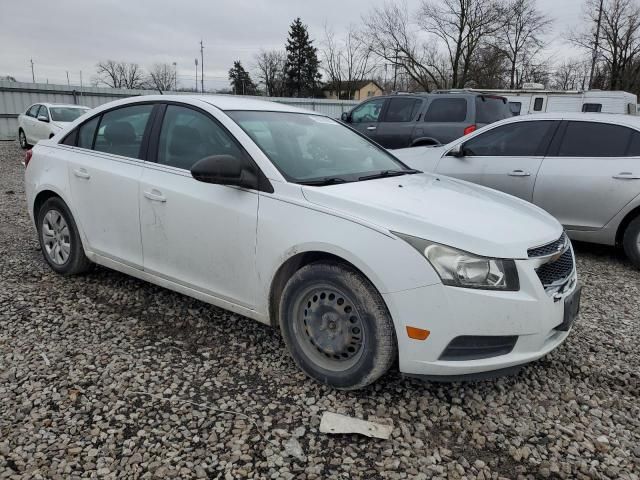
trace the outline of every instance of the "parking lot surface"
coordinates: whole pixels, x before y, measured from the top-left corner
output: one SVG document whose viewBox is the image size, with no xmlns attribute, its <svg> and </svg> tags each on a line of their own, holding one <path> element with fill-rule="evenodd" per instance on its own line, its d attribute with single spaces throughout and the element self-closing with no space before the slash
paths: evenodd
<svg viewBox="0 0 640 480">
<path fill-rule="evenodd" d="M 584 286 L 581 316 L 565 344 L 541 360 L 525 367 L 518 376 L 474 383 L 438 384 L 405 379 L 394 371 L 364 391 L 340 392 L 314 383 L 300 372 L 287 353 L 278 330 L 101 267 L 83 276 L 64 278 L 53 273 L 43 260 L 24 200 L 22 153 L 16 142 L 0 142 L 0 455 L 0 478 L 467 478 L 584 478 L 639 479 L 640 467 L 640 275 L 615 248 L 576 244 L 579 274 Z M 319 432 L 320 417 L 325 410 L 394 425 L 392 439 L 382 440 L 350 435 L 328 435 Z"/>
</svg>

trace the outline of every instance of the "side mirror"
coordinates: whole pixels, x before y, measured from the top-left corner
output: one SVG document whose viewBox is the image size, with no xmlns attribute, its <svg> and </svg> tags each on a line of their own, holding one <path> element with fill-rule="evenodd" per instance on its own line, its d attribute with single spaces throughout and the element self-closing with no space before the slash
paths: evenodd
<svg viewBox="0 0 640 480">
<path fill-rule="evenodd" d="M 246 161 L 231 155 L 216 155 L 203 158 L 195 163 L 191 169 L 191 173 L 194 179 L 206 183 L 225 185 L 231 185 L 254 189 L 258 189 L 258 178 Z"/>
<path fill-rule="evenodd" d="M 42 115 L 37 117 L 37 120 L 42 122 L 49 123 L 49 121 L 50 121 L 48 117 Z"/>
<path fill-rule="evenodd" d="M 465 156 L 464 153 L 464 149 L 463 145 L 459 144 L 457 144 L 449 150 L 447 154 L 448 156 L 452 156 L 457 158 L 461 158 Z"/>
<path fill-rule="evenodd" d="M 350 112 L 343 112 L 341 115 L 341 119 L 343 122 L 350 123 L 351 121 L 351 116 Z"/>
</svg>

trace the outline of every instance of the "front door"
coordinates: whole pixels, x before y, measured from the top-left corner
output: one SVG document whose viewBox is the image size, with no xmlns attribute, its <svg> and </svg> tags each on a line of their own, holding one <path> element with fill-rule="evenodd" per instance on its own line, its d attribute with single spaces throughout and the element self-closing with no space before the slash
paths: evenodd
<svg viewBox="0 0 640 480">
<path fill-rule="evenodd" d="M 552 214 L 568 229 L 583 229 L 590 230 L 602 228 L 627 204 L 640 194 L 640 132 L 623 126 L 605 123 L 578 121 L 571 121 L 562 127 L 565 131 L 558 148 L 545 158 L 539 173 L 534 194 L 534 203 Z"/>
<path fill-rule="evenodd" d="M 351 125 L 353 128 L 366 135 L 373 140 L 377 140 L 377 133 L 378 123 L 386 100 L 382 98 L 378 98 L 363 103 L 356 107 L 351 113 Z"/>
<path fill-rule="evenodd" d="M 544 156 L 546 146 L 558 123 L 553 121 L 525 121 L 499 126 L 483 132 L 460 144 L 461 156 L 454 156 L 446 151 L 436 168 L 436 172 L 486 186 L 532 202 L 536 177 Z"/>
<path fill-rule="evenodd" d="M 72 199 L 77 211 L 79 223 L 87 238 L 89 250 L 136 268 L 142 268 L 142 249 L 140 237 L 140 229 L 138 195 L 143 162 L 140 158 L 145 130 L 153 108 L 151 103 L 124 107 L 110 111 L 87 122 L 79 127 L 77 147 L 70 147 L 71 152 L 65 155 L 68 160 L 68 173 Z"/>
<path fill-rule="evenodd" d="M 140 216 L 145 270 L 185 286 L 249 308 L 255 307 L 255 296 L 257 281 L 255 262 L 256 234 L 259 192 L 236 187 L 197 182 L 190 174 L 190 167 L 199 160 L 212 155 L 232 155 L 240 159 L 245 153 L 227 131 L 207 113 L 184 106 L 168 105 L 161 120 L 161 128 L 151 147 L 141 181 L 140 196 Z"/>
</svg>

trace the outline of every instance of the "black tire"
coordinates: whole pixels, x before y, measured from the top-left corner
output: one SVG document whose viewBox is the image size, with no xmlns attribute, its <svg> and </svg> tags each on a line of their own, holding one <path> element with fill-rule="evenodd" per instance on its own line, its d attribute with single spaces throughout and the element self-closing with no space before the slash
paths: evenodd
<svg viewBox="0 0 640 480">
<path fill-rule="evenodd" d="M 20 128 L 18 133 L 18 137 L 21 148 L 26 150 L 27 149 L 31 146 L 27 141 L 26 136 L 22 128 Z"/>
<path fill-rule="evenodd" d="M 628 224 L 623 235 L 623 247 L 626 255 L 637 268 L 640 268 L 640 216 L 638 216 Z"/>
<path fill-rule="evenodd" d="M 87 271 L 91 267 L 91 263 L 86 256 L 76 224 L 68 208 L 62 199 L 58 197 L 51 197 L 43 203 L 36 214 L 36 223 L 40 245 L 45 260 L 55 272 L 64 275 L 73 275 Z M 44 226 L 46 217 L 51 212 L 52 216 L 57 214 L 63 219 L 67 227 L 67 231 L 55 232 L 61 243 L 64 242 L 69 245 L 69 252 L 64 260 L 51 252 L 50 244 L 53 240 L 51 235 L 47 236 Z"/>
<path fill-rule="evenodd" d="M 279 321 L 284 340 L 294 361 L 309 377 L 338 389 L 349 390 L 361 388 L 372 383 L 389 370 L 397 356 L 397 346 L 393 322 L 381 296 L 372 284 L 353 268 L 336 263 L 317 262 L 307 265 L 296 272 L 287 282 L 280 300 Z M 327 342 L 334 342 L 341 345 L 332 344 L 327 346 Z"/>
</svg>

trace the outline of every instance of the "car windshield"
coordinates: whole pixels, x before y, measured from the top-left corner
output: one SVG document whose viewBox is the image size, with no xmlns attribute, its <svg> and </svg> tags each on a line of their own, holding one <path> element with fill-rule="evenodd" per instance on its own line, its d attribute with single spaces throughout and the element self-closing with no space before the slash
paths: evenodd
<svg viewBox="0 0 640 480">
<path fill-rule="evenodd" d="M 301 113 L 256 111 L 228 111 L 227 113 L 253 140 L 287 179 L 294 182 L 319 185 L 364 180 L 394 175 L 414 173 L 389 153 L 342 124 L 324 116 Z"/>
<path fill-rule="evenodd" d="M 76 119 L 88 111 L 84 108 L 66 107 L 50 107 L 49 110 L 53 121 L 66 122 L 72 122 Z"/>
</svg>

